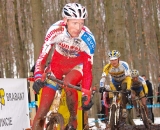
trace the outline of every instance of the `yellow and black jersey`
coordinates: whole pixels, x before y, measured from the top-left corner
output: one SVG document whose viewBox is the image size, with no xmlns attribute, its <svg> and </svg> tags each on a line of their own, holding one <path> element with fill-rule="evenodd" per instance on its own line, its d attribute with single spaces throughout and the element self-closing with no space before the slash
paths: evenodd
<svg viewBox="0 0 160 130">
<path fill-rule="evenodd" d="M 137 81 L 130 80 L 132 81 L 131 84 L 131 89 L 136 91 L 140 91 L 144 90 L 145 94 L 148 94 L 148 88 L 144 79 L 142 78 L 144 77 L 139 76 Z"/>
<path fill-rule="evenodd" d="M 126 76 L 129 76 L 130 78 L 130 72 L 129 68 L 128 63 L 127 63 L 123 61 L 119 61 L 119 65 L 116 67 L 114 67 L 109 63 L 104 67 L 102 76 L 107 76 L 109 73 L 113 79 L 118 82 L 120 82 L 126 78 Z"/>
</svg>

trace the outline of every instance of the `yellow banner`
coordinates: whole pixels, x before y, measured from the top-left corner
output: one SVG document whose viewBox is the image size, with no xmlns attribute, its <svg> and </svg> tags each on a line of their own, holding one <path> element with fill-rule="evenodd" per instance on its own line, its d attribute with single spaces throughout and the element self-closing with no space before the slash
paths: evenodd
<svg viewBox="0 0 160 130">
<path fill-rule="evenodd" d="M 68 123 L 68 119 L 69 121 L 70 114 L 68 110 L 68 108 L 66 102 L 66 96 L 64 90 L 62 90 L 60 104 L 58 111 L 58 113 L 62 114 L 64 119 L 65 127 Z M 77 117 L 77 121 L 78 125 L 77 128 L 78 130 L 82 130 L 83 128 L 83 121 L 82 110 L 80 109 L 81 107 L 81 103 L 82 93 L 78 91 L 77 90 L 78 94 L 78 106 Z M 38 96 L 38 106 L 39 106 L 41 95 L 41 90 L 40 93 Z M 56 129 L 59 130 L 60 130 L 60 128 Z"/>
<path fill-rule="evenodd" d="M 65 125 L 69 124 L 68 123 L 69 118 L 70 116 L 66 102 L 66 96 L 64 90 L 63 90 L 61 94 L 62 94 L 61 97 L 61 101 L 60 106 L 58 112 L 62 114 L 64 118 Z M 83 128 L 82 129 L 83 125 L 82 112 L 83 111 L 78 108 L 81 108 L 81 101 L 82 93 L 78 91 L 77 90 L 78 94 L 78 104 L 77 119 L 78 124 L 77 128 L 78 130 L 82 130 Z"/>
</svg>

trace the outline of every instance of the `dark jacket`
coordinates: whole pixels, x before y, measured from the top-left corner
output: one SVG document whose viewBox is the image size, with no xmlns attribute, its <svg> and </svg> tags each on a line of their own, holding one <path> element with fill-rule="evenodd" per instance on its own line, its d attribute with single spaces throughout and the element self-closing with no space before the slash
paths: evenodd
<svg viewBox="0 0 160 130">
<path fill-rule="evenodd" d="M 148 80 L 146 80 L 146 82 L 148 89 L 148 97 L 152 96 L 153 96 L 153 90 L 151 82 Z M 153 98 L 154 97 L 152 97 L 152 98 Z"/>
<path fill-rule="evenodd" d="M 160 96 L 160 85 L 159 83 L 158 90 L 158 96 Z M 157 97 L 157 102 L 160 102 L 160 97 Z"/>
</svg>

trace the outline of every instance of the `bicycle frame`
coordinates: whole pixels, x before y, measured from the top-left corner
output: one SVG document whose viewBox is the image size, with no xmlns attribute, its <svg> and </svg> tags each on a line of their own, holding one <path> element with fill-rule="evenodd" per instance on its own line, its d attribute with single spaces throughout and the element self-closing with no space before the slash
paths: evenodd
<svg viewBox="0 0 160 130">
<path fill-rule="evenodd" d="M 68 84 L 67 87 L 72 88 L 79 91 L 83 92 L 86 96 L 87 94 L 88 99 L 87 97 L 87 102 L 86 100 L 84 104 L 87 105 L 89 102 L 91 98 L 92 94 L 93 93 L 89 90 L 82 88 L 81 87 L 70 84 Z M 50 75 L 48 72 L 47 77 L 47 78 L 60 84 L 60 85 L 63 85 L 61 86 L 59 87 L 63 88 L 63 86 L 64 85 L 62 80 L 56 79 L 55 77 L 51 76 Z M 95 91 L 94 89 L 97 89 L 95 88 L 92 90 Z"/>
<path fill-rule="evenodd" d="M 53 130 L 53 126 L 59 124 L 60 124 L 60 129 L 63 130 L 64 126 L 64 120 L 63 116 L 59 113 L 57 112 L 59 111 L 53 111 L 49 114 L 48 118 L 49 116 L 48 120 L 49 118 L 49 122 L 48 122 L 46 130 Z M 75 85 L 68 84 L 67 87 L 75 89 L 76 90 L 80 91 L 87 95 L 88 97 L 86 101 L 85 100 L 84 104 L 88 104 L 90 101 L 92 97 L 93 99 L 94 94 L 96 90 L 96 88 L 93 88 L 92 91 L 84 89 L 78 86 L 73 86 Z M 55 78 L 56 77 L 51 76 L 49 73 L 45 76 L 47 81 L 47 79 L 48 79 L 58 83 L 59 85 L 57 86 L 61 89 L 66 88 L 66 87 L 64 87 L 63 81 Z"/>
<path fill-rule="evenodd" d="M 120 100 L 118 99 L 118 95 L 122 92 L 120 91 L 115 91 L 107 90 L 107 92 L 112 92 L 113 94 L 113 98 L 112 102 L 110 106 L 109 118 L 109 122 L 108 123 L 110 124 L 111 130 L 116 130 L 114 129 L 119 127 L 119 123 L 121 118 L 122 109 L 120 104 Z"/>
<path fill-rule="evenodd" d="M 149 126 L 148 117 L 145 109 L 142 103 L 141 99 L 145 97 L 146 96 L 141 97 L 140 98 L 137 94 L 136 97 L 133 101 L 135 100 L 138 107 L 137 107 L 139 111 L 140 115 L 140 119 L 141 118 L 143 122 L 145 127 L 148 128 L 149 128 Z"/>
</svg>

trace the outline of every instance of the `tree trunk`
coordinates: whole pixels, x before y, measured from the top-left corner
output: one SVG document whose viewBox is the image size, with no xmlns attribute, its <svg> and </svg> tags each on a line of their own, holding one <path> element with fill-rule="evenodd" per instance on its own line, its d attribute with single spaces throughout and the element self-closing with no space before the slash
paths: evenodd
<svg viewBox="0 0 160 130">
<path fill-rule="evenodd" d="M 104 3 L 105 12 L 106 16 L 105 15 L 106 20 L 105 18 L 107 31 L 108 36 L 107 34 L 108 40 L 107 42 L 109 46 L 109 50 L 116 49 L 115 45 L 116 47 L 116 45 L 114 41 L 115 37 L 114 22 L 114 16 L 113 18 L 114 14 L 114 7 L 112 6 L 112 2 L 114 1 L 111 0 L 105 0 Z"/>
<path fill-rule="evenodd" d="M 22 38 L 20 32 L 20 28 L 18 20 L 18 11 L 17 4 L 17 0 L 14 0 L 14 5 L 15 19 L 16 32 L 17 36 L 17 44 L 18 42 L 17 46 L 17 50 L 16 48 L 17 52 L 16 52 L 17 54 L 17 58 L 16 62 L 18 63 L 16 63 L 18 67 L 17 71 L 19 72 L 19 77 L 22 78 L 26 77 L 25 74 L 26 76 L 25 69 L 25 63 L 24 63 L 26 59 L 25 59 L 24 55 L 25 51 L 25 46 L 23 40 L 22 42 Z"/>
<path fill-rule="evenodd" d="M 143 22 L 142 7 L 141 9 L 142 4 L 142 0 L 137 0 L 137 4 L 138 8 L 137 6 L 138 14 L 137 29 L 137 43 L 139 46 L 139 51 L 138 49 L 139 54 L 141 54 L 141 56 L 139 58 L 139 59 L 144 62 L 141 62 L 141 63 L 137 69 L 141 71 L 140 72 L 141 74 L 145 74 L 146 76 L 147 72 L 146 72 L 149 68 L 149 67 L 147 63 L 148 62 L 147 58 L 148 56 L 146 52 L 145 53 L 146 48 L 144 38 L 144 30 L 142 24 L 143 26 Z M 147 76 L 148 78 L 148 75 Z"/>
<path fill-rule="evenodd" d="M 137 64 L 136 60 L 132 60 L 135 58 L 133 57 L 137 57 L 137 51 L 136 53 L 137 48 L 136 39 L 136 33 L 134 23 L 135 23 L 134 16 L 133 8 L 130 2 L 130 0 L 127 0 L 126 7 L 126 9 L 128 13 L 127 17 L 128 25 L 127 23 L 127 28 L 129 35 L 130 52 L 131 58 L 130 56 L 131 63 L 132 64 L 130 64 L 132 68 L 135 66 L 137 66 Z"/>
<path fill-rule="evenodd" d="M 155 27 L 154 25 L 155 28 L 154 29 L 156 33 L 156 37 L 158 50 L 159 61 L 160 63 L 160 29 L 159 24 L 160 24 L 158 19 L 159 15 L 158 17 L 158 11 L 157 13 L 158 9 L 157 5 L 159 5 L 160 6 L 160 4 L 158 4 L 158 1 L 156 0 L 152 0 L 153 6 L 154 17 Z M 159 67 L 159 73 L 160 71 L 160 65 Z"/>
<path fill-rule="evenodd" d="M 115 47 L 112 49 L 118 49 L 116 50 L 120 51 L 121 55 L 121 59 L 124 60 L 126 59 L 125 50 L 126 46 L 125 45 L 126 41 L 125 40 L 126 36 L 125 27 L 125 14 L 123 6 L 124 4 L 124 0 L 113 0 L 114 16 L 114 27 L 115 37 L 114 41 Z"/>
<path fill-rule="evenodd" d="M 40 53 L 40 51 L 42 47 L 42 45 L 44 41 L 44 36 L 42 36 L 42 30 L 43 32 L 42 27 L 42 10 L 41 6 L 42 6 L 41 0 L 31 0 L 32 14 L 32 21 L 33 25 L 32 30 L 32 40 L 34 44 L 34 60 L 36 63 L 36 59 L 37 60 Z"/>
</svg>

